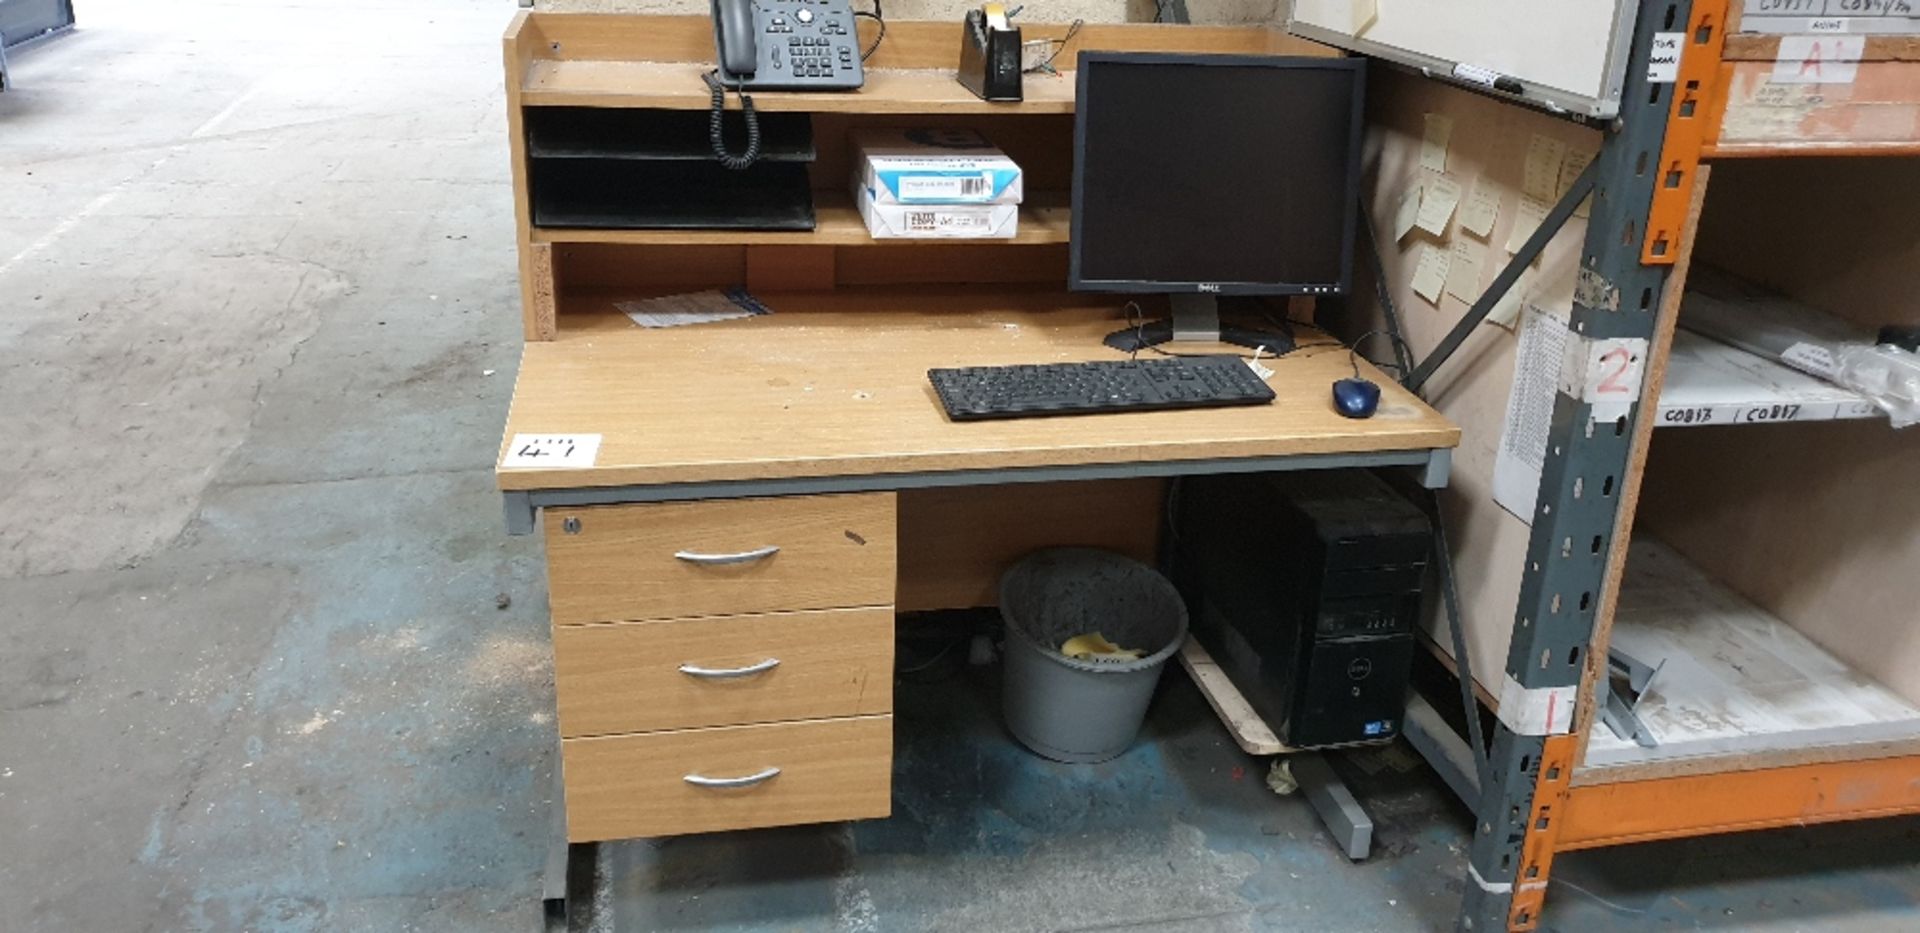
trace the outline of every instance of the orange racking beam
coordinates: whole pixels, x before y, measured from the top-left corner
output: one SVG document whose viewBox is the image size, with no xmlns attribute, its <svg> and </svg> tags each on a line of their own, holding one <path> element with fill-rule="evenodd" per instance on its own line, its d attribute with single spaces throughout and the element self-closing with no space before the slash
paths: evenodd
<svg viewBox="0 0 1920 933">
<path fill-rule="evenodd" d="M 1897 757 L 1812 764 L 1780 768 L 1673 777 L 1571 787 L 1561 811 L 1555 848 L 1562 851 L 1710 834 L 1920 813 L 1920 754 Z"/>
</svg>

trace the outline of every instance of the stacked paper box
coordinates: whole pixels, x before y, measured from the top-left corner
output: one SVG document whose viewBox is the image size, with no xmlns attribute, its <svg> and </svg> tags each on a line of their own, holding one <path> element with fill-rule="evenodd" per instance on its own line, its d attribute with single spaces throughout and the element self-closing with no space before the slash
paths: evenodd
<svg viewBox="0 0 1920 933">
<path fill-rule="evenodd" d="M 1018 206 L 1024 192 L 1021 168 L 974 130 L 872 129 L 851 133 L 854 195 L 871 236 L 878 238 L 956 238 L 1011 239 L 1017 234 Z"/>
</svg>

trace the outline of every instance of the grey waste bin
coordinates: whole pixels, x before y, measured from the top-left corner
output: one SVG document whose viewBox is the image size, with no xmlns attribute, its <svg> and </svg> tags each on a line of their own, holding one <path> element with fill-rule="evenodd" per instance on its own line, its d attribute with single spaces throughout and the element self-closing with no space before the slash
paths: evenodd
<svg viewBox="0 0 1920 933">
<path fill-rule="evenodd" d="M 1008 570 L 1000 580 L 1000 606 L 1008 631 L 1003 669 L 1003 714 L 1010 732 L 1027 747 L 1047 758 L 1067 762 L 1103 762 L 1124 752 L 1137 735 L 1163 667 L 1183 643 L 1189 626 L 1185 606 L 1174 586 L 1152 568 L 1123 556 L 1095 549 L 1063 548 L 1035 552 Z M 1097 631 L 1116 645 L 1146 652 L 1140 660 L 1120 662 L 1086 661 L 1069 658 L 1058 650 L 1069 638 Z"/>
</svg>

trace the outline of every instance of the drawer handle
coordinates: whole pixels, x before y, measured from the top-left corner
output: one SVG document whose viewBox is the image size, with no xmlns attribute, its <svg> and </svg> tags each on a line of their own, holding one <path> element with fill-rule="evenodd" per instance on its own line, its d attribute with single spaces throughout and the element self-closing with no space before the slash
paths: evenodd
<svg viewBox="0 0 1920 933">
<path fill-rule="evenodd" d="M 781 769 L 777 767 L 770 767 L 758 773 L 739 777 L 725 778 L 714 778 L 696 774 L 684 775 L 685 782 L 695 786 L 709 788 L 737 788 L 753 786 L 767 781 L 781 773 Z"/>
<path fill-rule="evenodd" d="M 691 551 L 680 551 L 675 554 L 675 558 L 692 563 L 707 565 L 721 565 L 747 563 L 764 559 L 773 556 L 781 549 L 777 546 L 770 545 L 749 551 L 729 554 L 710 554 Z"/>
<path fill-rule="evenodd" d="M 713 679 L 724 679 L 750 676 L 771 670 L 779 665 L 780 661 L 776 658 L 768 658 L 760 662 L 745 667 L 725 669 L 706 668 L 691 664 L 682 664 L 678 669 L 681 673 L 695 677 Z"/>
</svg>

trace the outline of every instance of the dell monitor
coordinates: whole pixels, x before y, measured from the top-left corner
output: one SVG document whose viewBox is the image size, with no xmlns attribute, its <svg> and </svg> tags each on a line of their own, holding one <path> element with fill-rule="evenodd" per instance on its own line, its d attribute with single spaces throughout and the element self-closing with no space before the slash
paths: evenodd
<svg viewBox="0 0 1920 933">
<path fill-rule="evenodd" d="M 1114 334 L 1106 342 L 1121 349 L 1137 349 L 1171 339 L 1213 341 L 1273 348 L 1283 337 L 1220 326 L 1215 298 L 1222 295 L 1333 295 L 1348 290 L 1358 207 L 1364 67 L 1361 59 L 1103 52 L 1081 52 L 1078 59 L 1070 271 L 1070 286 L 1077 291 L 1168 294 L 1174 322 L 1147 324 Z"/>
</svg>

